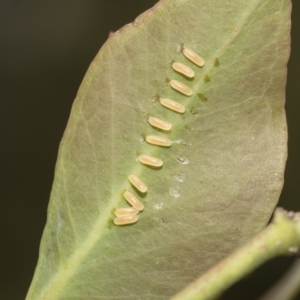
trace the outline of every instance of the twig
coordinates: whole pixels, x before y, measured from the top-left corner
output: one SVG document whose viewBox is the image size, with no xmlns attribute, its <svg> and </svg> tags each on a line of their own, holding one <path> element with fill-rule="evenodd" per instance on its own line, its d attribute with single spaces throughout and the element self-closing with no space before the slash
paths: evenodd
<svg viewBox="0 0 300 300">
<path fill-rule="evenodd" d="M 294 251 L 300 247 L 300 213 L 287 212 L 280 208 L 276 210 L 271 224 L 260 233 L 253 238 L 246 244 L 210 270 L 205 274 L 170 299 L 173 300 L 210 300 L 217 296 L 224 291 L 230 286 L 249 273 L 266 261 L 274 257 Z"/>
</svg>

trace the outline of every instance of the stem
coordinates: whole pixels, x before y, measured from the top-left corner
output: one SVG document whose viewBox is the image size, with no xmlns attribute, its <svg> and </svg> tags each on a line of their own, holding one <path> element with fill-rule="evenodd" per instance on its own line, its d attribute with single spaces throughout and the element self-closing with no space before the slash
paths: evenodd
<svg viewBox="0 0 300 300">
<path fill-rule="evenodd" d="M 274 217 L 271 224 L 260 233 L 253 238 L 246 244 L 221 262 L 195 281 L 180 292 L 171 298 L 171 300 L 210 300 L 217 296 L 224 291 L 230 286 L 249 273 L 266 261 L 276 256 L 289 253 L 296 250 L 294 249 L 300 246 L 300 213 L 287 212 L 279 207 L 275 212 Z"/>
</svg>

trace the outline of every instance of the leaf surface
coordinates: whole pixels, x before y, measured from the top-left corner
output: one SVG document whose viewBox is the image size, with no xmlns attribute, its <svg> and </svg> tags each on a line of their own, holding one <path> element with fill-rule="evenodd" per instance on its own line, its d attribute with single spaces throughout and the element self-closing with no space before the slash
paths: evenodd
<svg viewBox="0 0 300 300">
<path fill-rule="evenodd" d="M 265 226 L 277 202 L 282 187 L 286 152 L 287 131 L 283 106 L 287 59 L 289 55 L 290 0 L 164 0 L 110 37 L 92 63 L 78 92 L 66 130 L 60 146 L 47 221 L 41 244 L 39 261 L 27 299 L 167 299 Z M 145 206 L 138 222 L 128 226 L 113 225 L 113 212 L 115 208 L 128 206 L 123 197 L 124 190 L 129 190 L 139 197 Z M 183 46 L 192 49 L 205 59 L 205 67 L 198 67 L 184 57 L 180 50 Z M 160 158 L 164 163 L 162 168 L 156 169 L 144 166 L 136 160 L 142 153 Z M 146 135 L 161 135 L 173 140 L 171 147 L 166 148 L 149 145 L 145 140 Z M 164 108 L 159 102 L 160 97 L 172 99 L 184 105 L 187 112 L 180 114 Z M 172 61 L 182 62 L 195 71 L 195 79 L 188 79 L 171 69 Z M 149 189 L 146 195 L 139 195 L 126 178 L 133 173 L 143 180 Z M 169 133 L 157 130 L 147 123 L 150 115 L 172 123 L 172 129 Z M 168 83 L 170 79 L 177 79 L 194 90 L 193 96 L 187 97 L 172 89 Z"/>
</svg>

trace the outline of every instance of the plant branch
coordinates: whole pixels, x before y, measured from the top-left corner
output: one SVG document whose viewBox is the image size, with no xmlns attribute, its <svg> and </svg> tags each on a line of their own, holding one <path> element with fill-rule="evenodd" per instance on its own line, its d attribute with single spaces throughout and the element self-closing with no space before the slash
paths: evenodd
<svg viewBox="0 0 300 300">
<path fill-rule="evenodd" d="M 300 244 L 300 213 L 288 212 L 278 207 L 275 211 L 273 219 L 270 225 L 239 249 L 210 270 L 180 292 L 171 298 L 171 300 L 207 300 L 212 299 L 217 296 L 240 279 L 251 272 L 266 261 L 272 258 L 280 255 L 298 251 Z"/>
</svg>

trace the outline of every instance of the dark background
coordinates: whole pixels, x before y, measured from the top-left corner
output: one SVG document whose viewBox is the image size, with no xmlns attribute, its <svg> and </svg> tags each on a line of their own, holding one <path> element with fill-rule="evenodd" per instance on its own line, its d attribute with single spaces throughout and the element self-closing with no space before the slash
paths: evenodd
<svg viewBox="0 0 300 300">
<path fill-rule="evenodd" d="M 83 0 L 61 1 L 57 0 L 43 1 L 0 0 L 0 97 L 1 159 L 0 220 L 1 244 L 0 267 L 1 281 L 0 299 L 16 300 L 24 299 L 32 278 L 38 255 L 39 244 L 46 219 L 46 213 L 52 181 L 58 146 L 67 122 L 73 100 L 83 77 L 89 65 L 100 48 L 107 38 L 110 31 L 114 31 L 133 20 L 138 15 L 155 4 L 157 0 Z M 300 72 L 300 37 L 300 1 L 294 0 L 293 4 L 292 51 L 289 66 L 286 107 L 289 130 L 289 157 L 286 170 L 285 184 L 279 205 L 291 210 L 300 210 L 300 158 L 299 126 L 300 92 L 298 80 Z M 223 299 L 255 299 L 281 276 L 294 259 L 287 257 L 273 260 L 229 290 Z"/>
</svg>

